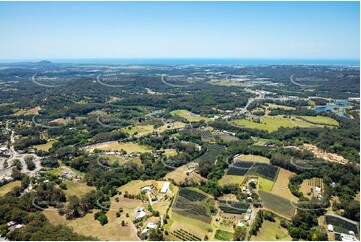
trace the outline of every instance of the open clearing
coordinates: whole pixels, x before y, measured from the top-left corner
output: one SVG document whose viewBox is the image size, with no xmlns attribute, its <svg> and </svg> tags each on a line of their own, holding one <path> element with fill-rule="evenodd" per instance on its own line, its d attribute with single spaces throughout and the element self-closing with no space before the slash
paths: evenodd
<svg viewBox="0 0 361 242">
<path fill-rule="evenodd" d="M 261 156 L 257 155 L 241 155 L 234 159 L 236 161 L 248 161 L 260 163 L 264 163 L 269 164 L 270 162 L 270 160 L 266 157 Z"/>
<path fill-rule="evenodd" d="M 223 186 L 229 184 L 240 184 L 240 186 L 243 182 L 245 178 L 244 176 L 232 175 L 225 175 L 219 180 L 219 184 Z"/>
<path fill-rule="evenodd" d="M 14 187 L 22 185 L 21 184 L 21 182 L 19 181 L 15 181 L 11 182 L 0 187 L 0 196 L 4 196 L 7 193 L 11 191 Z"/>
<path fill-rule="evenodd" d="M 202 120 L 206 121 L 210 121 L 210 119 L 209 118 L 200 116 L 201 115 L 194 114 L 186 110 L 174 110 L 169 113 L 174 116 L 178 116 L 186 119 L 191 122 L 198 122 Z"/>
<path fill-rule="evenodd" d="M 95 190 L 95 187 L 93 187 L 87 186 L 87 184 L 83 182 L 63 181 L 67 186 L 68 190 L 64 190 L 64 192 L 67 198 L 68 197 L 74 195 L 80 197 L 86 193 L 92 190 Z"/>
<path fill-rule="evenodd" d="M 254 122 L 248 119 L 247 119 L 238 120 L 234 121 L 235 124 L 240 126 L 244 126 L 248 128 L 255 129 L 264 130 L 270 132 L 276 131 L 277 130 L 281 127 L 291 128 L 298 127 L 322 127 L 319 125 L 313 124 L 309 122 L 293 117 L 290 118 L 280 115 L 276 116 L 265 116 L 260 118 L 260 123 Z M 309 116 L 304 116 L 307 117 Z"/>
<path fill-rule="evenodd" d="M 25 110 L 20 110 L 13 114 L 15 116 L 30 115 L 38 115 L 40 110 L 42 109 L 39 106 L 31 109 Z"/>
<path fill-rule="evenodd" d="M 296 198 L 291 192 L 288 187 L 289 180 L 293 175 L 297 175 L 296 174 L 292 172 L 282 168 L 281 167 L 277 178 L 276 181 L 273 186 L 272 193 L 279 196 L 283 197 L 292 201 L 297 200 L 297 196 Z"/>
<path fill-rule="evenodd" d="M 340 124 L 337 121 L 329 117 L 321 116 L 300 116 L 300 118 L 304 119 L 309 122 L 317 124 L 321 124 L 330 125 L 338 126 Z"/>
<path fill-rule="evenodd" d="M 348 163 L 348 160 L 344 158 L 344 157 L 338 154 L 334 153 L 330 153 L 320 149 L 316 146 L 311 144 L 303 144 L 303 149 L 310 151 L 315 155 L 315 157 L 319 158 L 333 162 L 344 164 Z"/>
<path fill-rule="evenodd" d="M 137 152 L 141 153 L 150 152 L 152 151 L 151 148 L 145 147 L 147 146 L 142 146 L 138 144 L 134 143 L 124 143 L 116 141 L 110 141 L 112 142 L 107 142 L 94 145 L 89 147 L 88 150 L 92 151 L 95 149 L 104 150 L 119 151 L 123 149 L 124 150 L 128 153 Z"/>
<path fill-rule="evenodd" d="M 48 142 L 44 144 L 38 145 L 33 146 L 33 148 L 38 149 L 36 150 L 47 151 L 52 147 L 53 143 L 55 143 L 55 140 L 51 140 L 53 141 L 48 141 Z"/>
<path fill-rule="evenodd" d="M 295 208 L 291 205 L 290 200 L 284 198 L 277 195 L 260 190 L 259 195 L 264 203 L 266 209 L 268 209 L 279 215 L 289 219 L 295 214 Z"/>
<path fill-rule="evenodd" d="M 323 183 L 323 179 L 321 178 L 313 178 L 309 179 L 304 179 L 300 187 L 300 191 L 302 192 L 304 196 L 308 198 L 317 197 L 316 187 L 320 187 L 321 189 L 321 195 L 323 192 L 323 188 L 324 190 Z"/>
<path fill-rule="evenodd" d="M 280 225 L 280 221 L 277 217 L 275 222 L 271 222 L 266 220 L 264 220 L 261 228 L 257 236 L 253 236 L 251 237 L 251 241 L 280 241 L 278 240 L 285 241 L 291 241 L 292 239 L 289 235 L 287 229 L 281 227 Z"/>
<path fill-rule="evenodd" d="M 270 103 L 267 103 L 265 107 L 267 108 L 274 109 L 280 109 L 291 110 L 295 110 L 295 108 L 293 107 L 283 105 L 279 105 Z"/>
<path fill-rule="evenodd" d="M 191 163 L 184 165 L 179 167 L 172 171 L 168 173 L 165 177 L 166 180 L 171 179 L 173 179 L 178 185 L 180 182 L 184 182 L 187 178 L 188 181 L 198 182 L 201 180 L 205 180 L 205 178 L 203 178 L 198 174 L 194 171 L 190 173 L 189 172 L 187 176 L 187 171 L 189 171 L 188 166 L 193 164 Z"/>
</svg>

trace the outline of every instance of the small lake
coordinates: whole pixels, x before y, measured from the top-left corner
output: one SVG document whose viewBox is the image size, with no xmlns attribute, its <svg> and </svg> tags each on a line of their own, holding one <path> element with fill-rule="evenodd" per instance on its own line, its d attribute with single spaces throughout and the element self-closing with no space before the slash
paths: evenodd
<svg viewBox="0 0 361 242">
<path fill-rule="evenodd" d="M 333 105 L 320 106 L 315 108 L 314 110 L 318 113 L 326 111 L 330 111 L 339 110 L 343 108 L 345 106 L 349 104 L 349 102 L 345 101 L 337 100 L 335 101 L 334 101 Z M 344 118 L 348 118 L 346 114 L 342 111 L 338 111 L 340 112 L 337 112 L 337 115 Z"/>
</svg>

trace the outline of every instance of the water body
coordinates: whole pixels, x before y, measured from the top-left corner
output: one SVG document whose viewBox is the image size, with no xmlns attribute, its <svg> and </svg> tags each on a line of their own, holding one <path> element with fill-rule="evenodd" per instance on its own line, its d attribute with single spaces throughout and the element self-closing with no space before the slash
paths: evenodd
<svg viewBox="0 0 361 242">
<path fill-rule="evenodd" d="M 359 66 L 359 60 L 335 60 L 313 59 L 252 59 L 230 58 L 122 58 L 94 58 L 84 59 L 76 58 L 74 59 L 47 59 L 50 61 L 57 63 L 89 64 L 119 65 L 188 65 L 212 65 L 210 64 L 219 65 L 298 65 L 296 64 L 305 65 L 352 65 Z M 0 60 L 0 63 L 12 63 L 24 61 L 31 61 L 35 62 L 41 60 Z"/>
<path fill-rule="evenodd" d="M 317 113 L 320 113 L 326 111 L 332 111 L 341 109 L 350 103 L 346 101 L 335 100 L 333 105 L 329 105 L 318 107 L 314 109 Z M 348 118 L 348 117 L 344 112 L 340 111 L 336 113 L 338 114 L 337 115 L 344 118 Z"/>
</svg>

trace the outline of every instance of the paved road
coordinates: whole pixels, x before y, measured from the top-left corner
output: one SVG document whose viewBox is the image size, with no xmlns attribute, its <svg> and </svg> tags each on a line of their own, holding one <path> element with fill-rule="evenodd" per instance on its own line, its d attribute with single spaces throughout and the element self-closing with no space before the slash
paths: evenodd
<svg viewBox="0 0 361 242">
<path fill-rule="evenodd" d="M 6 130 L 10 131 L 11 132 L 10 139 L 10 144 L 11 142 L 10 149 L 10 157 L 7 161 L 9 166 L 11 166 L 13 165 L 13 161 L 17 159 L 18 161 L 19 159 L 22 164 L 22 172 L 32 176 L 38 171 L 42 168 L 40 160 L 42 158 L 34 154 L 30 154 L 26 153 L 24 154 L 20 154 L 14 149 L 15 137 L 14 139 L 15 132 L 9 128 L 9 123 L 7 122 L 6 126 Z M 28 156 L 33 156 L 33 161 L 35 164 L 36 168 L 33 170 L 29 170 L 25 162 L 25 157 Z"/>
</svg>

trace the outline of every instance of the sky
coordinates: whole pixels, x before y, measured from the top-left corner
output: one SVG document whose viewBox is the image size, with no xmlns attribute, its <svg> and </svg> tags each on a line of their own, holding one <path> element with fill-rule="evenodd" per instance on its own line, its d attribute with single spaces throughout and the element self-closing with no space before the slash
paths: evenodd
<svg viewBox="0 0 361 242">
<path fill-rule="evenodd" d="M 234 58 L 249 59 L 360 59 L 360 2 L 0 2 L 0 59 L 48 59 L 91 58 Z"/>
</svg>

